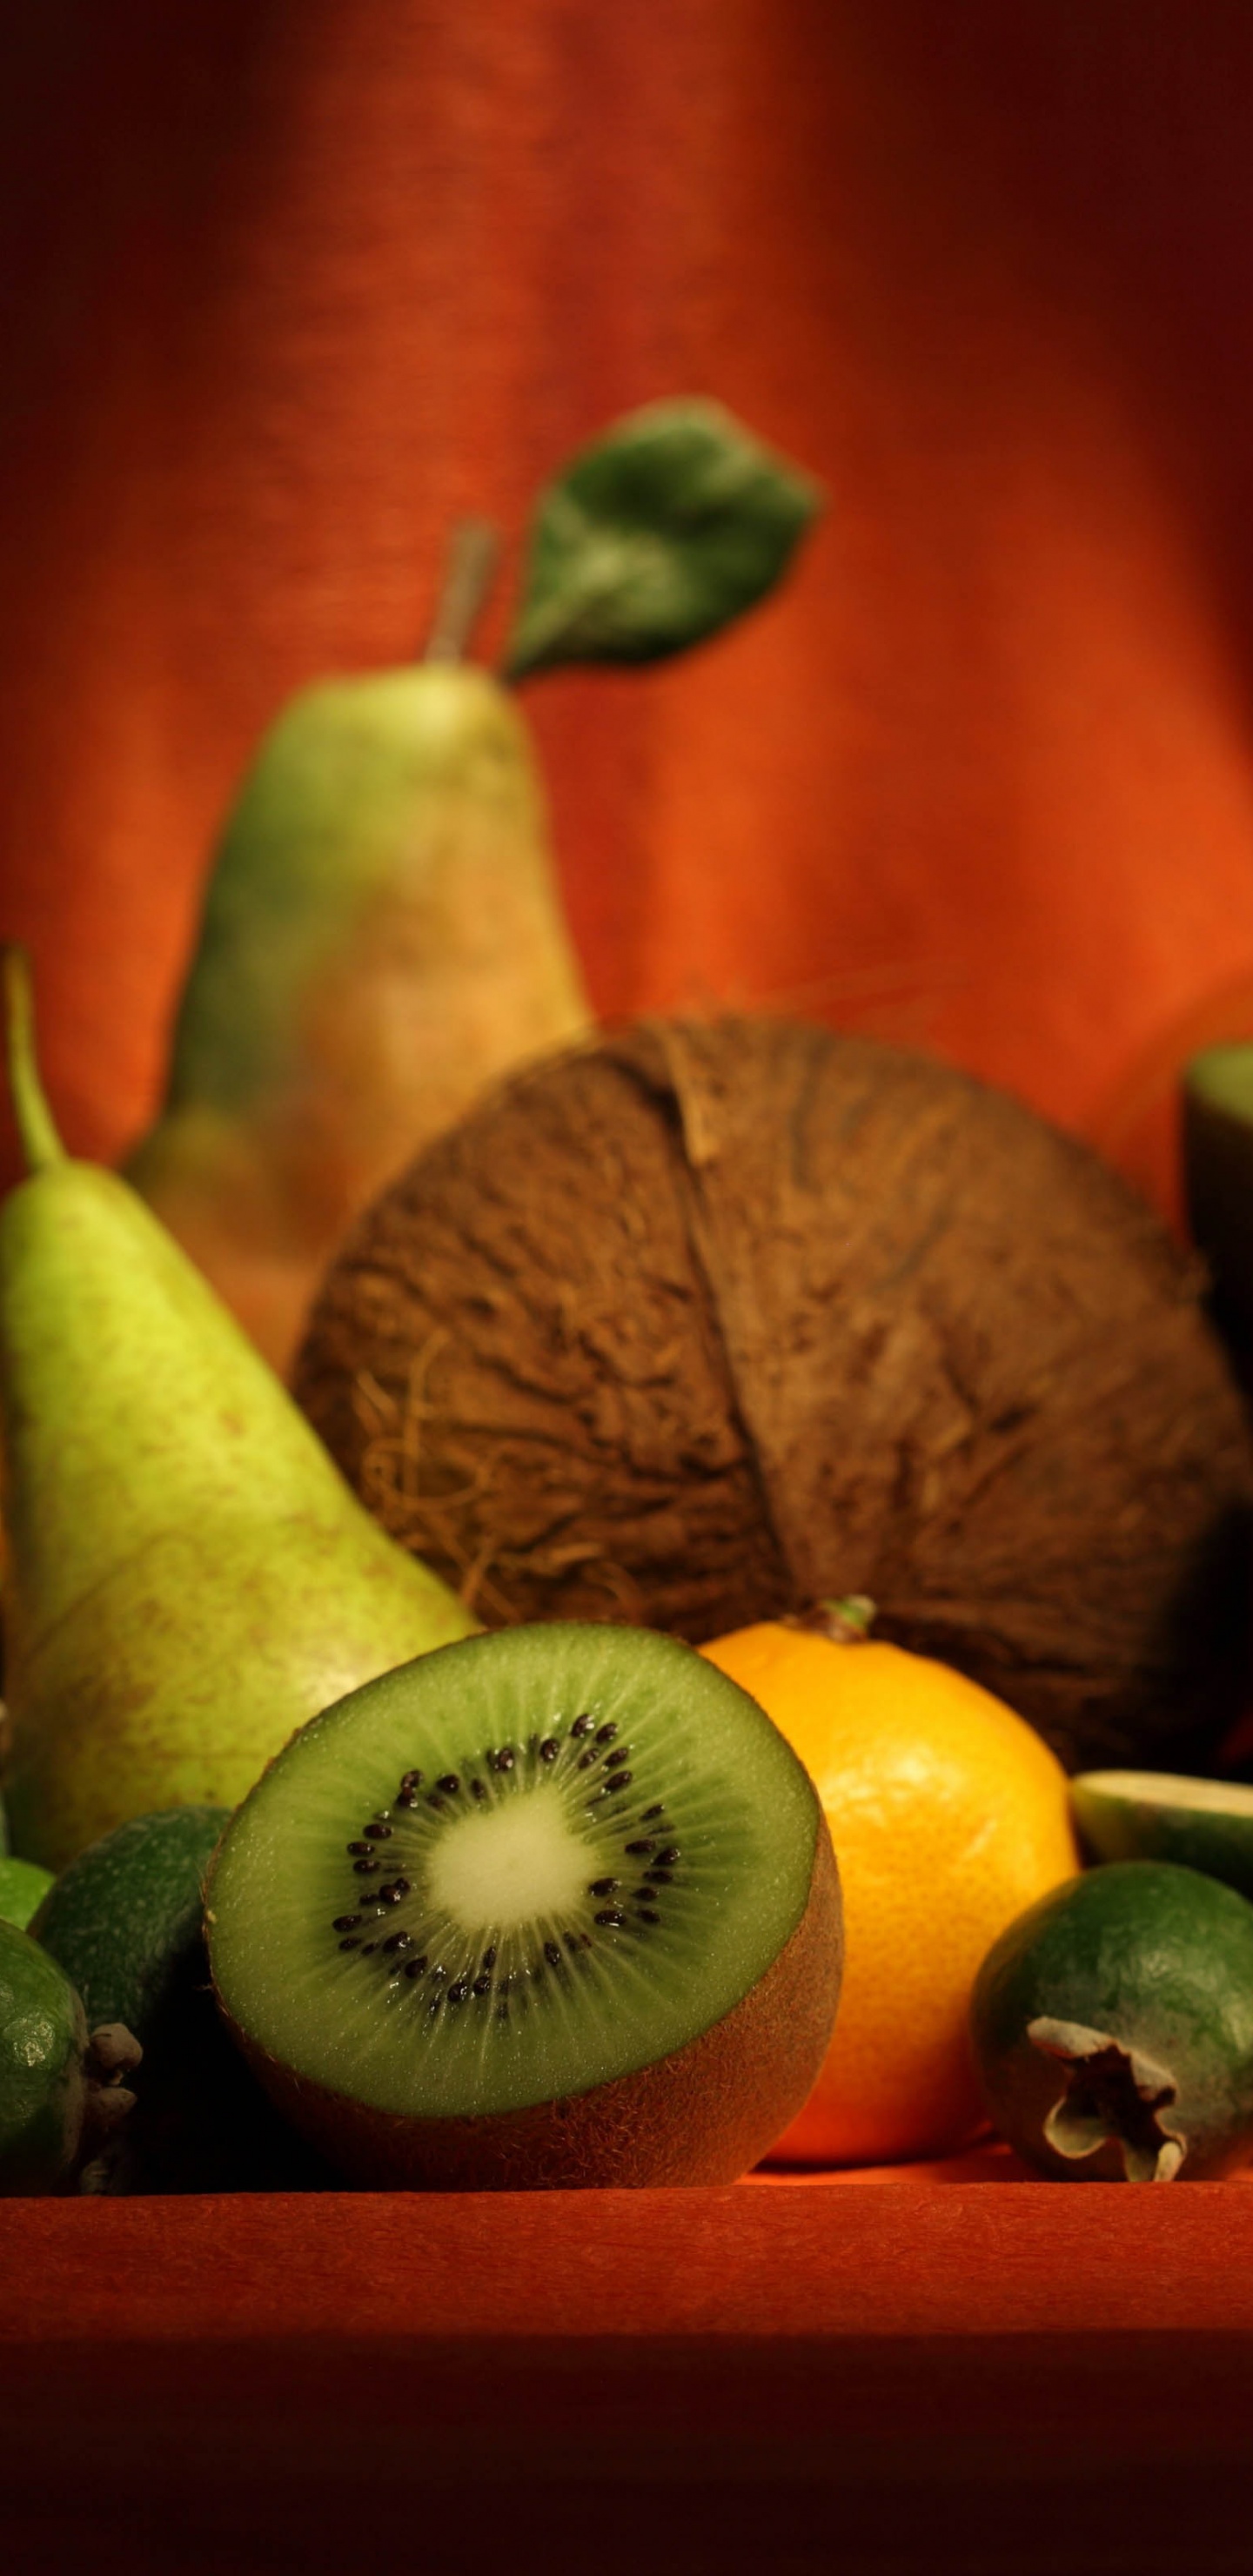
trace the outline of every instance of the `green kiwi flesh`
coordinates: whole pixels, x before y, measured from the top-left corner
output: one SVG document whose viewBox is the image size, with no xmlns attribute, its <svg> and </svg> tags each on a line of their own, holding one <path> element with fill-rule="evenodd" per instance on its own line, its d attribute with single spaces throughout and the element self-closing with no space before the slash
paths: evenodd
<svg viewBox="0 0 1253 2576">
<path fill-rule="evenodd" d="M 764 2153 L 806 2097 L 822 2063 L 838 2005 L 841 1953 L 839 1882 L 821 1807 L 803 1766 L 755 1701 L 687 1646 L 652 1631 L 543 1623 L 439 1648 L 359 1689 L 307 1724 L 271 1764 L 225 1831 L 206 1893 L 210 1962 L 221 2009 L 279 2107 L 346 2175 L 371 2185 L 486 2188 L 731 2180 Z"/>
<path fill-rule="evenodd" d="M 1070 1783 L 1073 1810 L 1082 1839 L 1097 1860 L 1108 1862 L 1138 1859 L 1171 1861 L 1200 1871 L 1253 1898 L 1253 1785 L 1179 1775 L 1111 1770 L 1081 1774 Z"/>
</svg>

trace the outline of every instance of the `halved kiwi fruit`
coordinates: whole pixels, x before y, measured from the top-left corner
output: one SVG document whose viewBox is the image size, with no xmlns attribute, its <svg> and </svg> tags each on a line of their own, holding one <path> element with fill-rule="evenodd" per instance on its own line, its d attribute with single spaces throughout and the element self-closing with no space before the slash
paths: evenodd
<svg viewBox="0 0 1253 2576">
<path fill-rule="evenodd" d="M 359 1689 L 307 1724 L 270 1766 L 224 1833 L 206 1895 L 212 1975 L 227 2020 L 279 2107 L 343 2173 L 372 2186 L 471 2188 L 708 2183 L 732 2180 L 764 2154 L 806 2098 L 826 2053 L 839 1995 L 841 1940 L 838 1876 L 821 1807 L 803 1766 L 753 1699 L 688 1647 L 661 1634 L 600 1624 L 524 1626 L 436 1650 Z"/>
<path fill-rule="evenodd" d="M 1097 1860 L 1107 1862 L 1146 1858 L 1175 1862 L 1213 1876 L 1253 1899 L 1253 1785 L 1183 1775 L 1109 1770 L 1081 1774 L 1070 1783 L 1073 1810 L 1082 1839 Z"/>
</svg>

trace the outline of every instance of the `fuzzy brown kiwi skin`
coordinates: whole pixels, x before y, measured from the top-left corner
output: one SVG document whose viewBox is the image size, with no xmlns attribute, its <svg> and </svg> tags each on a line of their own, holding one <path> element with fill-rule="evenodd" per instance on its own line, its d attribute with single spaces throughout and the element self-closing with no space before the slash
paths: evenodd
<svg viewBox="0 0 1253 2576">
<path fill-rule="evenodd" d="M 346 2179 L 372 2189 L 509 2190 L 730 2184 L 762 2158 L 803 2105 L 818 2075 L 834 2027 L 844 1958 L 839 1872 L 825 1820 L 819 1815 L 809 1893 L 801 1920 L 770 1966 L 733 2010 L 671 2056 L 590 2091 L 512 2113 L 471 2118 L 404 2118 L 366 2108 L 285 2068 L 238 2028 L 218 1993 L 226 2024 L 279 2111 Z"/>
</svg>

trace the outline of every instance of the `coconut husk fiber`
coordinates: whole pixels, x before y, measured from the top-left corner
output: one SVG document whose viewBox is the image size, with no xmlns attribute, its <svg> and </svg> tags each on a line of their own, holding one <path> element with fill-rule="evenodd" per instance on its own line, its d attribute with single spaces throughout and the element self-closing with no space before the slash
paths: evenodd
<svg viewBox="0 0 1253 2576">
<path fill-rule="evenodd" d="M 414 1162 L 367 1213 L 324 1283 L 294 1372 L 297 1396 L 364 1500 L 392 1532 L 454 1583 L 487 1624 L 542 1617 L 639 1619 L 697 1641 L 835 1593 L 866 1592 L 879 1604 L 878 1633 L 957 1664 L 1030 1717 L 1070 1765 L 1173 1759 L 1213 1739 L 1235 1707 L 1246 1676 L 1251 1457 L 1241 1399 L 1200 1303 L 1204 1279 L 1143 1204 L 1095 1157 L 1010 1098 L 919 1052 L 768 1016 L 645 1022 L 524 1071 Z"/>
</svg>

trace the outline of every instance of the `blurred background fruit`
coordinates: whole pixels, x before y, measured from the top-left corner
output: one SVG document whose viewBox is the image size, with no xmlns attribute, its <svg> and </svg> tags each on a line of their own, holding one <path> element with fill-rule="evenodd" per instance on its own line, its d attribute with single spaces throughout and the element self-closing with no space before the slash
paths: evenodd
<svg viewBox="0 0 1253 2576">
<path fill-rule="evenodd" d="M 616 411 L 689 386 L 715 394 L 823 478 L 831 505 L 795 591 L 672 674 L 555 676 L 533 695 L 565 897 L 597 1012 L 767 999 L 881 1033 L 922 1039 L 1081 1128 L 1152 1041 L 1220 983 L 1253 978 L 1253 546 L 1247 502 L 1253 379 L 1253 12 L 1164 0 L 1147 9 L 917 0 L 656 0 L 644 45 L 635 15 L 553 0 L 221 1 L 184 10 L 137 0 L 126 10 L 10 13 L 0 190 L 8 387 L 0 438 L 0 534 L 6 565 L 0 765 L 6 920 L 48 970 L 49 1079 L 76 1149 L 117 1153 L 149 1120 L 216 833 L 249 749 L 284 697 L 323 670 L 375 668 L 418 650 L 448 526 L 483 511 L 515 538 L 539 477 Z"/>
</svg>

